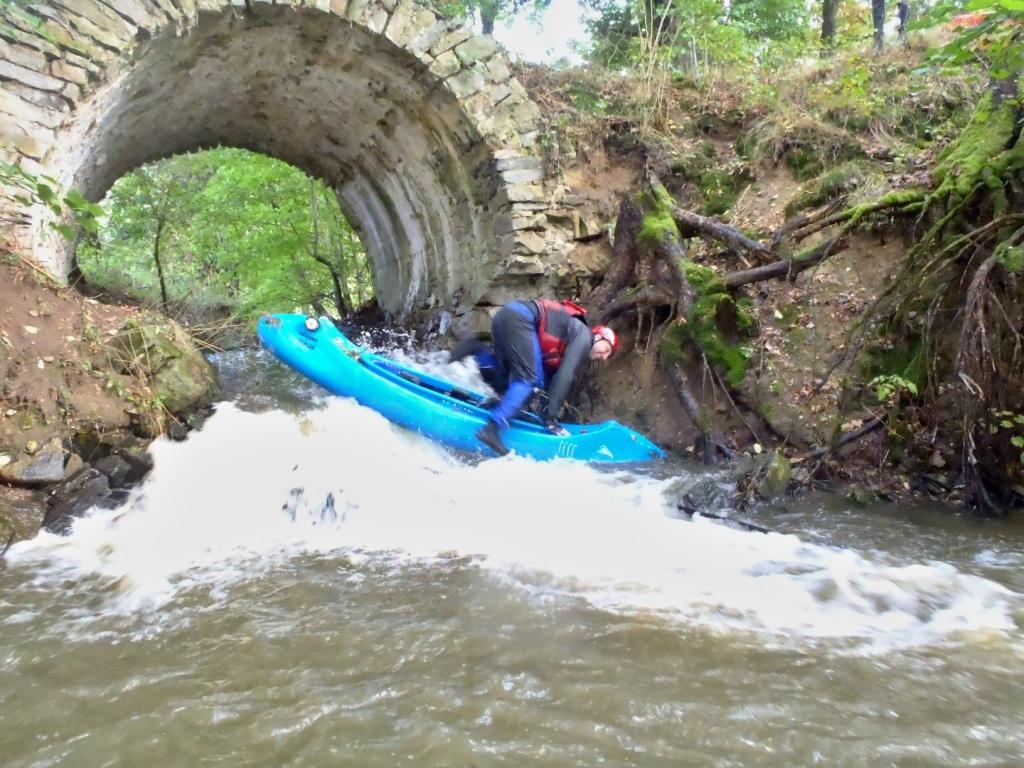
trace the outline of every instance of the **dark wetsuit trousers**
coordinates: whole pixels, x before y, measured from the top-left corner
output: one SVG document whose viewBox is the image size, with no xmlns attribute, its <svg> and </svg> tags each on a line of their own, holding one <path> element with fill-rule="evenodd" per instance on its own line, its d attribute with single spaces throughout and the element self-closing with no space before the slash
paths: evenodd
<svg viewBox="0 0 1024 768">
<path fill-rule="evenodd" d="M 491 417 L 502 426 L 524 406 L 536 388 L 544 388 L 544 377 L 540 344 L 537 331 L 537 320 L 532 309 L 524 302 L 512 302 L 499 310 L 493 318 L 491 327 L 496 365 L 495 379 L 500 386 L 495 387 L 502 395 L 501 402 L 491 410 Z"/>
</svg>

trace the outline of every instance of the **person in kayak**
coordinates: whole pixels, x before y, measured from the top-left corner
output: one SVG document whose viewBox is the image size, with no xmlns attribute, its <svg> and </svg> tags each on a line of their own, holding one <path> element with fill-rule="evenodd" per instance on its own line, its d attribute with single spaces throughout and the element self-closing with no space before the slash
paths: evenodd
<svg viewBox="0 0 1024 768">
<path fill-rule="evenodd" d="M 546 392 L 547 401 L 540 415 L 546 428 L 555 435 L 566 435 L 557 418 L 577 372 L 584 360 L 606 360 L 618 349 L 618 337 L 609 327 L 599 325 L 588 327 L 585 310 L 572 302 L 539 299 L 530 301 L 514 301 L 502 307 L 493 317 L 491 325 L 492 349 L 477 338 L 466 339 L 450 352 L 451 363 L 473 355 L 479 364 L 482 378 L 502 396 L 490 409 L 490 419 L 475 436 L 501 456 L 509 452 L 499 434 L 537 391 Z"/>
</svg>

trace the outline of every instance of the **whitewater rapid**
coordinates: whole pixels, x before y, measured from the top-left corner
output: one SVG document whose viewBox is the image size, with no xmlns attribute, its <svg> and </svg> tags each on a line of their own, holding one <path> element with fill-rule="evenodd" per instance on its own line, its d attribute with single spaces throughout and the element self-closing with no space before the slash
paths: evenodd
<svg viewBox="0 0 1024 768">
<path fill-rule="evenodd" d="M 989 580 L 938 561 L 896 566 L 856 551 L 808 543 L 794 534 L 763 534 L 733 529 L 706 519 L 683 521 L 673 516 L 675 481 L 629 471 L 606 471 L 571 462 L 540 463 L 514 456 L 481 461 L 467 459 L 387 423 L 380 416 L 348 399 L 332 398 L 299 414 L 273 410 L 253 414 L 225 401 L 203 427 L 181 443 L 162 439 L 153 442 L 154 471 L 119 509 L 94 512 L 76 521 L 69 537 L 46 534 L 15 546 L 8 555 L 11 567 L 31 569 L 37 584 L 89 578 L 107 585 L 99 612 L 168 610 L 182 591 L 199 583 L 221 585 L 309 554 L 340 554 L 353 561 L 426 562 L 466 557 L 516 590 L 581 599 L 607 611 L 652 613 L 671 621 L 692 622 L 716 631 L 758 633 L 769 642 L 802 642 L 823 638 L 867 639 L 876 648 L 1016 634 L 1023 596 Z"/>
</svg>

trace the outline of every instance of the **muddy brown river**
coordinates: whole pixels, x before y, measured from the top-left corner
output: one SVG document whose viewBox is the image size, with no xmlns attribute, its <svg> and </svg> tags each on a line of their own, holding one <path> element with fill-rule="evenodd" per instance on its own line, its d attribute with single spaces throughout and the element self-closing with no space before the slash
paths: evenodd
<svg viewBox="0 0 1024 768">
<path fill-rule="evenodd" d="M 978 521 L 931 505 L 855 507 L 836 495 L 808 496 L 749 513 L 772 534 L 736 530 L 709 519 L 679 520 L 672 512 L 678 483 L 705 470 L 678 462 L 640 470 L 600 470 L 565 462 L 541 464 L 513 456 L 481 462 L 450 454 L 347 400 L 323 398 L 259 355 L 219 361 L 235 388 L 203 429 L 182 443 L 154 443 L 155 470 L 122 508 L 82 517 L 67 538 L 48 535 L 15 546 L 0 566 L 0 757 L 7 768 L 131 766 L 1012 766 L 1024 763 L 1024 528 L 1019 521 Z"/>
</svg>

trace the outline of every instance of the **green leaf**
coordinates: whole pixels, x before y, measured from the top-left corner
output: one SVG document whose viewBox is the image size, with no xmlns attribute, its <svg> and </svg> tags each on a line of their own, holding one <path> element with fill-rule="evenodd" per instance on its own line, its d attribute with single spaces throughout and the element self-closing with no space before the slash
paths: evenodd
<svg viewBox="0 0 1024 768">
<path fill-rule="evenodd" d="M 36 192 L 41 201 L 51 206 L 55 203 L 57 199 L 53 189 L 47 184 L 40 181 L 36 185 Z"/>
<path fill-rule="evenodd" d="M 1008 10 L 1013 11 L 1024 11 L 1024 0 L 999 0 L 999 5 Z"/>
<path fill-rule="evenodd" d="M 64 224 L 51 223 L 52 228 L 59 232 L 66 240 L 70 240 L 74 239 L 76 232 L 75 228 L 72 226 Z"/>
<path fill-rule="evenodd" d="M 64 202 L 72 208 L 77 210 L 82 209 L 88 205 L 89 201 L 84 198 L 77 190 L 73 189 L 68 191 L 64 198 Z"/>
<path fill-rule="evenodd" d="M 1011 445 L 1018 448 L 1024 448 L 1024 436 L 1018 436 L 1011 437 Z"/>
</svg>

